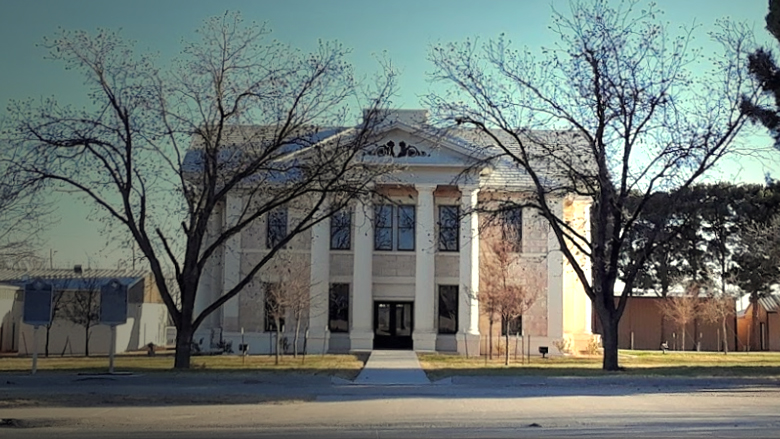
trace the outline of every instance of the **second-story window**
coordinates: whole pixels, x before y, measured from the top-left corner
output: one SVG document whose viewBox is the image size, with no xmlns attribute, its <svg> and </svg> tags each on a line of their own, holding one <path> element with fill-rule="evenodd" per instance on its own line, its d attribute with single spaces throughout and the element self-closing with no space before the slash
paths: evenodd
<svg viewBox="0 0 780 439">
<path fill-rule="evenodd" d="M 379 205 L 375 207 L 375 226 L 374 230 L 375 250 L 386 250 L 413 251 L 415 248 L 415 206 L 411 205 L 387 205 Z"/>
<path fill-rule="evenodd" d="M 439 206 L 439 251 L 459 251 L 459 206 L 441 205 L 443 206 Z"/>
<path fill-rule="evenodd" d="M 269 212 L 268 216 L 267 227 L 266 248 L 274 248 L 287 236 L 287 209 L 281 208 L 276 210 Z"/>
<path fill-rule="evenodd" d="M 375 226 L 374 230 L 375 250 L 392 250 L 393 241 L 392 237 L 393 233 L 393 205 L 380 205 L 375 207 Z"/>
<path fill-rule="evenodd" d="M 349 250 L 351 247 L 351 211 L 347 209 L 344 209 L 337 212 L 331 217 L 330 226 L 330 246 L 332 250 Z"/>
<path fill-rule="evenodd" d="M 404 206 L 397 206 L 398 217 L 397 236 L 397 249 L 400 250 L 411 251 L 415 250 L 415 206 L 406 205 Z"/>
</svg>

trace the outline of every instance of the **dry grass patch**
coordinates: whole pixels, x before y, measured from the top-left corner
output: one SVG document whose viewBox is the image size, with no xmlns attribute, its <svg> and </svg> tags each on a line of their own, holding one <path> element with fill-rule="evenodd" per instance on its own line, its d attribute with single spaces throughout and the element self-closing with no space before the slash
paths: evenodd
<svg viewBox="0 0 780 439">
<path fill-rule="evenodd" d="M 682 352 L 630 351 L 620 351 L 620 365 L 626 369 L 617 374 L 644 376 L 720 376 L 780 378 L 780 353 L 737 353 L 725 355 L 720 353 Z M 430 378 L 434 380 L 457 375 L 530 376 L 599 376 L 616 374 L 602 371 L 602 358 L 598 356 L 576 357 L 565 357 L 555 356 L 545 359 L 534 356 L 528 364 L 512 361 L 506 367 L 502 358 L 485 361 L 485 357 L 477 358 L 469 358 L 455 355 L 421 354 L 419 358 L 421 365 Z"/>
<path fill-rule="evenodd" d="M 296 358 L 289 356 L 283 357 L 279 365 L 275 365 L 273 356 L 259 355 L 251 355 L 244 357 L 237 355 L 216 355 L 214 356 L 193 356 L 190 373 L 195 373 L 199 371 L 220 372 L 246 372 L 253 371 L 276 372 L 292 372 L 322 375 L 331 375 L 351 379 L 357 376 L 367 359 L 366 355 L 313 355 Z M 99 357 L 51 357 L 38 359 L 38 370 L 82 373 L 105 372 L 108 368 L 108 356 Z M 158 372 L 173 371 L 174 359 L 172 355 L 143 356 L 135 355 L 116 355 L 115 360 L 115 370 L 131 372 Z M 32 358 L 6 357 L 0 359 L 0 372 L 29 372 L 31 367 Z"/>
</svg>

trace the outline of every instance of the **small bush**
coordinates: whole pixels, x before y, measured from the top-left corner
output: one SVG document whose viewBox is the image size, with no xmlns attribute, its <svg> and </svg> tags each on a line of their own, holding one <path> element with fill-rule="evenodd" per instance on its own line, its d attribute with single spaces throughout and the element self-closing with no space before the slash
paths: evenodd
<svg viewBox="0 0 780 439">
<path fill-rule="evenodd" d="M 600 336 L 594 334 L 588 344 L 586 348 L 586 352 L 590 355 L 597 355 L 600 351 L 602 349 Z"/>
<path fill-rule="evenodd" d="M 552 343 L 561 354 L 570 354 L 571 352 L 571 340 L 567 338 L 566 338 L 558 340 L 554 340 Z"/>
</svg>

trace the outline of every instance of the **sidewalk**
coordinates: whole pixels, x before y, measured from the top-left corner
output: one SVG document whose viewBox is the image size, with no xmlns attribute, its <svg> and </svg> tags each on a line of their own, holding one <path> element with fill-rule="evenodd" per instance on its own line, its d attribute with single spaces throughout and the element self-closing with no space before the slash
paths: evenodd
<svg viewBox="0 0 780 439">
<path fill-rule="evenodd" d="M 354 384 L 371 385 L 424 385 L 431 384 L 421 367 L 414 351 L 374 350 L 371 354 L 359 376 L 354 380 Z"/>
</svg>

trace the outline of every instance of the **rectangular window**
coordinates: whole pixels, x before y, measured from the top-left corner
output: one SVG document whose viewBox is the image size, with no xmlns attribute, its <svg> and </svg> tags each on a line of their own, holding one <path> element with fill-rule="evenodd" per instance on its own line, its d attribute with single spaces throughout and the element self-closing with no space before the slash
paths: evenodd
<svg viewBox="0 0 780 439">
<path fill-rule="evenodd" d="M 501 219 L 502 237 L 505 242 L 511 243 L 512 252 L 522 253 L 522 230 L 523 226 L 522 217 L 522 208 L 516 207 L 501 211 Z"/>
<path fill-rule="evenodd" d="M 332 250 L 349 250 L 351 246 L 351 211 L 347 209 L 344 209 L 337 212 L 331 217 L 330 224 L 330 245 Z"/>
<path fill-rule="evenodd" d="M 397 238 L 397 250 L 411 251 L 415 250 L 415 206 L 409 205 L 397 206 L 398 219 Z"/>
<path fill-rule="evenodd" d="M 349 284 L 345 283 L 335 283 L 330 285 L 329 298 L 329 319 L 328 326 L 330 331 L 336 333 L 345 333 L 349 331 Z"/>
<path fill-rule="evenodd" d="M 502 317 L 502 322 L 501 326 L 502 330 L 501 335 L 506 336 L 508 331 L 508 335 L 522 335 L 522 316 L 518 316 L 508 320 Z"/>
<path fill-rule="evenodd" d="M 456 334 L 458 327 L 458 285 L 439 285 L 438 310 L 438 334 Z"/>
<path fill-rule="evenodd" d="M 375 207 L 375 225 L 374 230 L 375 250 L 392 250 L 413 251 L 415 248 L 415 206 L 411 205 L 380 205 Z"/>
<path fill-rule="evenodd" d="M 287 235 L 287 209 L 278 209 L 270 212 L 269 211 L 267 225 L 267 231 L 266 248 L 275 248 Z"/>
<path fill-rule="evenodd" d="M 459 206 L 439 206 L 439 251 L 459 251 Z"/>
<path fill-rule="evenodd" d="M 392 245 L 393 241 L 392 237 L 393 227 L 393 205 L 380 205 L 375 207 L 375 227 L 374 232 L 375 246 L 375 250 L 392 250 Z"/>
<path fill-rule="evenodd" d="M 265 328 L 265 332 L 275 332 L 277 328 L 276 321 L 278 318 L 280 325 L 279 331 L 283 333 L 285 322 L 285 310 L 283 306 L 281 294 L 283 294 L 280 283 L 263 283 L 264 288 Z"/>
</svg>

